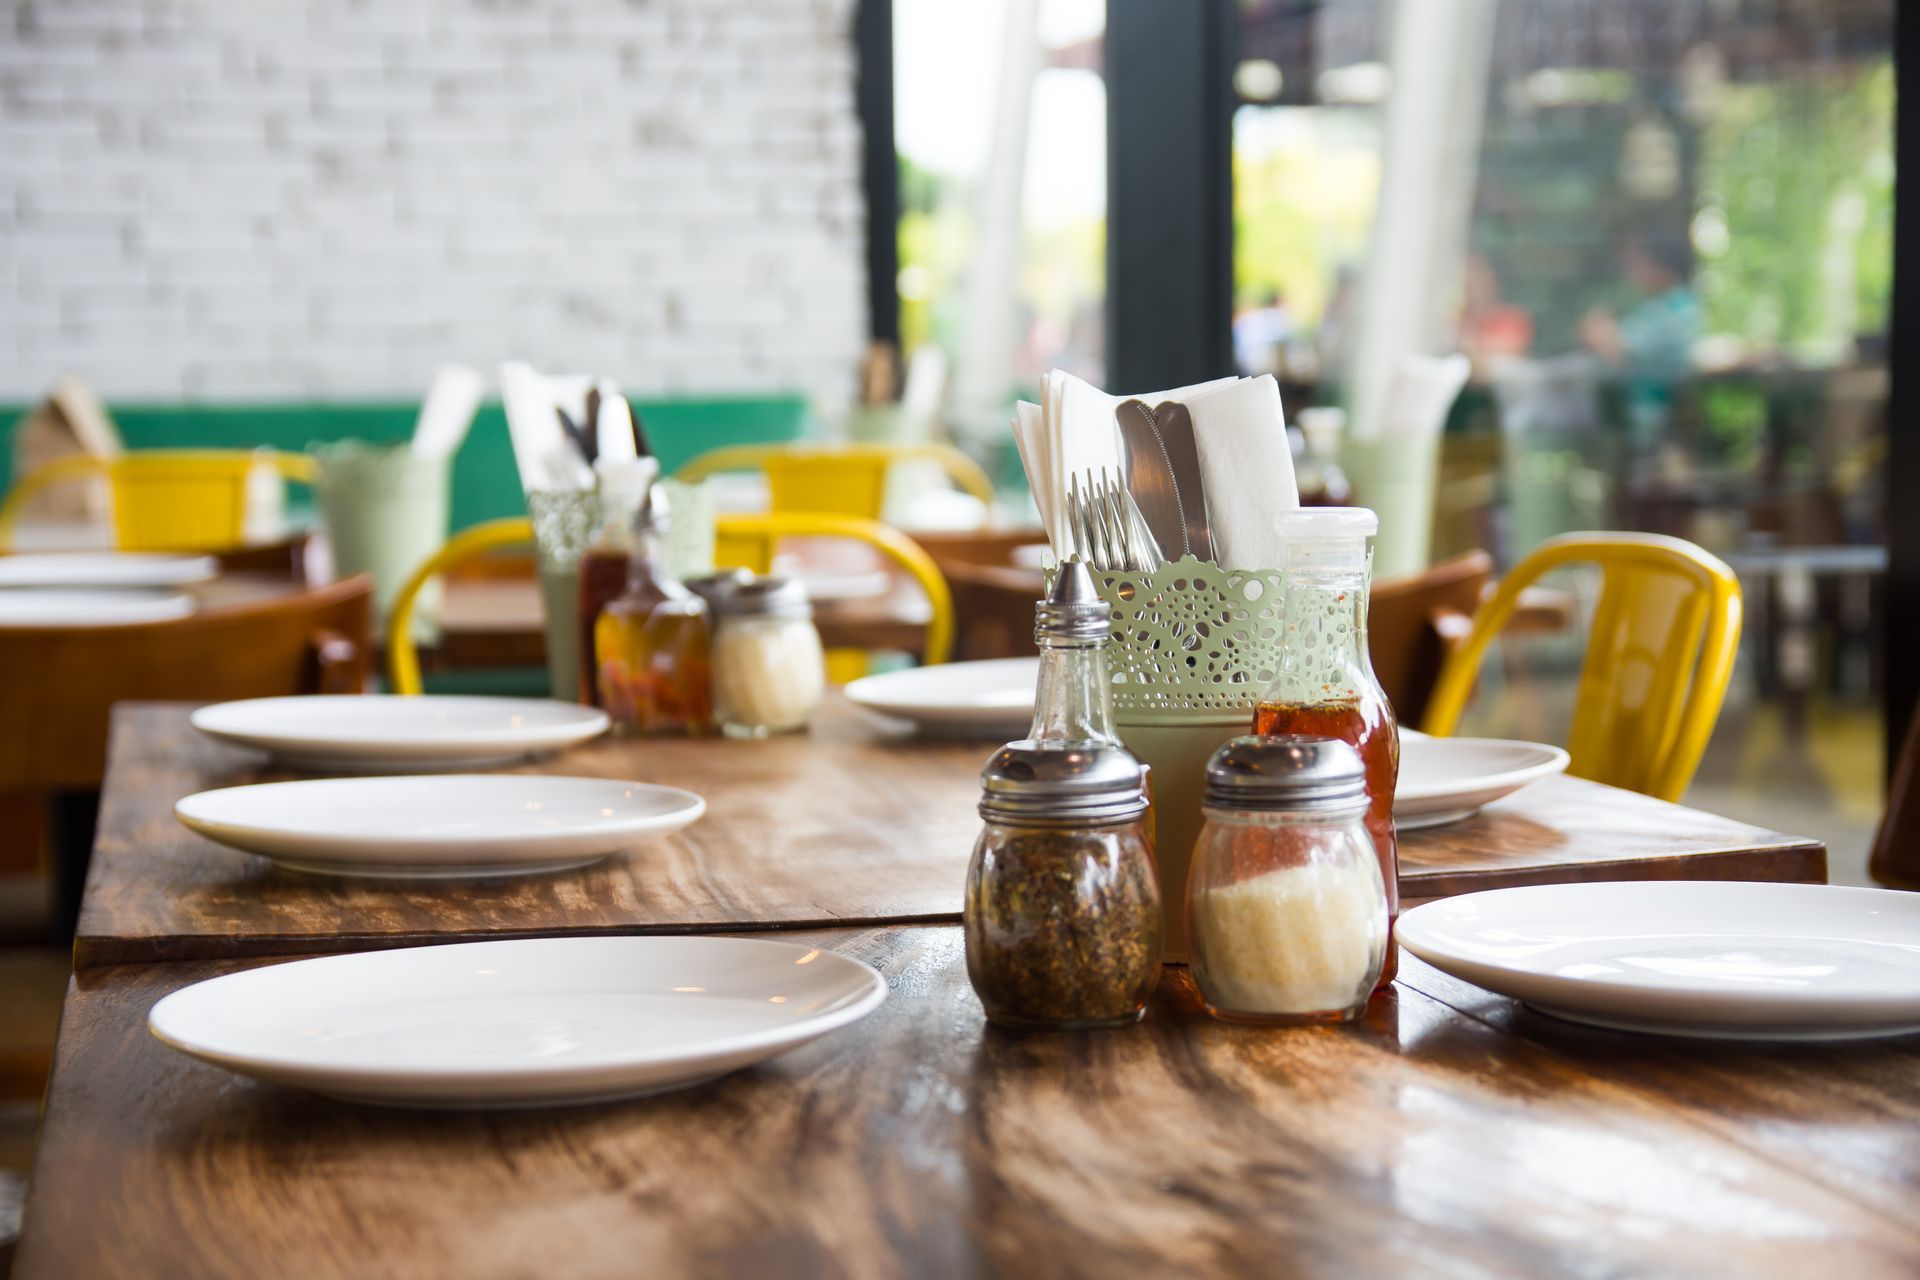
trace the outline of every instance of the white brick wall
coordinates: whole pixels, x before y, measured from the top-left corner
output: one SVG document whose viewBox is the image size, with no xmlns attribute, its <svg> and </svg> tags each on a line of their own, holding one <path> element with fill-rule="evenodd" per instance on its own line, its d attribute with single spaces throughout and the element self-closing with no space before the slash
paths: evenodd
<svg viewBox="0 0 1920 1280">
<path fill-rule="evenodd" d="M 0 0 L 0 399 L 35 398 L 63 371 L 79 372 L 109 396 L 156 398 L 345 398 L 419 394 L 436 363 L 456 359 L 489 368 L 502 357 L 612 375 L 637 392 L 802 390 L 831 403 L 850 396 L 868 323 L 850 0 Z"/>
</svg>

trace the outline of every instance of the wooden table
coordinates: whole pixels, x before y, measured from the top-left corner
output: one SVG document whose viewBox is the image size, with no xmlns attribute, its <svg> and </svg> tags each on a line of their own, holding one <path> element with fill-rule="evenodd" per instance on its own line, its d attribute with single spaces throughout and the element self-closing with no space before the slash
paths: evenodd
<svg viewBox="0 0 1920 1280">
<path fill-rule="evenodd" d="M 659 843 L 576 872 L 446 887 L 298 875 L 190 833 L 171 816 L 174 802 L 199 790 L 289 776 L 269 770 L 263 756 L 213 742 L 192 730 L 178 704 L 124 704 L 117 710 L 96 844 L 76 939 L 78 966 L 346 950 L 494 937 L 958 920 L 965 868 L 977 830 L 978 771 L 993 745 L 915 739 L 866 717 L 835 694 L 809 734 L 758 743 L 606 740 L 514 771 L 617 777 L 685 786 L 708 797 L 711 811 L 701 822 Z M 1580 780 L 1561 778 L 1539 783 L 1468 821 L 1403 836 L 1401 889 L 1407 903 L 1478 889 L 1582 879 L 1724 878 L 1823 882 L 1826 856 L 1821 845 Z"/>
<path fill-rule="evenodd" d="M 68 1001 L 17 1266 L 20 1280 L 122 1275 L 258 1277 L 754 1275 L 1130 1277 L 1134 1275 L 1896 1277 L 1920 1275 L 1920 1042 L 1787 1049 L 1669 1042 L 1560 1025 L 1406 960 L 1398 984 L 1351 1027 L 1277 1031 L 1228 1026 L 1200 1017 L 1183 971 L 1171 971 L 1145 1023 L 1121 1032 L 1017 1036 L 987 1027 L 965 978 L 957 927 L 902 926 L 795 934 L 874 963 L 889 979 L 890 1000 L 866 1020 L 762 1066 L 682 1094 L 597 1108 L 448 1115 L 353 1106 L 243 1080 L 165 1050 L 145 1032 L 145 1012 L 161 994 L 259 960 L 116 967 L 82 972 Z"/>
</svg>

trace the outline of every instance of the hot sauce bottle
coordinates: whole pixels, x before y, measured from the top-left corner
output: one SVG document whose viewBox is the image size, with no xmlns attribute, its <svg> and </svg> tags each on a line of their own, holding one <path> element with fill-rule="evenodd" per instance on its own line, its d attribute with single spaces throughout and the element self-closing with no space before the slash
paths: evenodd
<svg viewBox="0 0 1920 1280">
<path fill-rule="evenodd" d="M 706 603 L 672 576 L 665 564 L 660 541 L 668 519 L 663 493 L 655 486 L 641 504 L 633 522 L 634 538 L 625 591 L 603 608 L 594 624 L 599 696 L 617 732 L 653 735 L 690 735 L 708 732 L 712 725 L 709 618 Z"/>
<path fill-rule="evenodd" d="M 635 517 L 659 468 L 652 458 L 614 462 L 602 459 L 595 463 L 603 522 L 580 562 L 578 590 L 580 702 L 602 707 L 599 685 L 597 622 L 606 606 L 625 592 L 636 545 Z"/>
<path fill-rule="evenodd" d="M 1361 757 L 1369 800 L 1364 822 L 1378 858 L 1391 920 L 1398 917 L 1397 840 L 1392 811 L 1399 764 L 1399 737 L 1396 717 L 1372 669 L 1366 638 L 1370 567 L 1368 539 L 1378 531 L 1378 515 L 1362 507 L 1318 507 L 1285 512 L 1279 517 L 1286 544 L 1282 613 L 1283 641 L 1278 673 L 1258 704 L 1253 727 L 1255 734 L 1329 737 L 1348 743 Z M 1397 969 L 1397 946 L 1390 938 L 1379 986 L 1390 983 Z"/>
</svg>

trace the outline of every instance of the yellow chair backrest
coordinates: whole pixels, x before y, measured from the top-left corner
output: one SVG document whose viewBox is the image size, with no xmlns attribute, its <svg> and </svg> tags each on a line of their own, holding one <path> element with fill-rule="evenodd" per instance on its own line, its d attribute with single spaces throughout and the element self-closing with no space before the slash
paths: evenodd
<svg viewBox="0 0 1920 1280">
<path fill-rule="evenodd" d="M 746 567 L 764 573 L 771 565 L 778 542 L 785 537 L 833 537 L 854 539 L 871 545 L 900 567 L 922 588 L 931 605 L 923 659 L 929 665 L 947 661 L 951 653 L 955 626 L 952 598 L 943 575 L 927 552 L 903 534 L 877 522 L 850 517 L 805 513 L 723 516 L 716 521 L 716 563 L 722 567 Z M 414 572 L 395 598 L 388 620 L 389 679 L 393 692 L 414 696 L 423 691 L 412 620 L 419 593 L 430 579 L 461 563 L 494 549 L 533 544 L 533 527 L 527 518 L 507 518 L 475 525 L 456 535 Z"/>
<path fill-rule="evenodd" d="M 1516 565 L 1477 612 L 1467 641 L 1448 657 L 1436 684 L 1423 729 L 1443 737 L 1455 732 L 1489 645 L 1509 621 L 1524 589 L 1549 572 L 1576 564 L 1595 564 L 1603 571 L 1567 745 L 1574 775 L 1677 801 L 1693 776 L 1719 714 L 1734 666 L 1742 617 L 1742 596 L 1737 578 L 1725 563 L 1690 542 L 1656 534 L 1574 533 L 1550 539 Z"/>
<path fill-rule="evenodd" d="M 284 478 L 310 484 L 315 472 L 311 457 L 268 450 L 207 450 L 140 450 L 109 458 L 79 455 L 57 460 L 21 478 L 0 506 L 0 546 L 10 541 L 14 521 L 30 497 L 56 484 L 85 476 L 104 475 L 109 480 L 116 547 L 130 551 L 213 551 L 244 545 L 249 483 L 257 467 L 270 467 Z"/>
<path fill-rule="evenodd" d="M 897 463 L 923 460 L 936 462 L 957 486 L 990 507 L 994 498 L 992 483 L 983 468 L 957 449 L 942 444 L 847 444 L 825 445 L 738 445 L 714 450 L 693 459 L 677 471 L 676 478 L 691 484 L 726 471 L 761 470 L 769 481 L 770 509 L 776 512 L 812 512 L 880 519 L 883 513 L 889 469 Z"/>
</svg>

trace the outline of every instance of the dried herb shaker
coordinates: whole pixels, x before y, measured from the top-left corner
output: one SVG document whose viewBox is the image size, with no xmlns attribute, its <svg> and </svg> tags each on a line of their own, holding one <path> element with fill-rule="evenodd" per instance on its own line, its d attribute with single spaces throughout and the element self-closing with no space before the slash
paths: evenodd
<svg viewBox="0 0 1920 1280">
<path fill-rule="evenodd" d="M 1114 736 L 1105 652 L 1110 642 L 1110 611 L 1077 558 L 1061 566 L 1053 590 L 1036 608 L 1036 636 L 1041 652 L 1034 721 L 1026 739 L 1003 746 L 983 768 L 982 827 L 969 870 L 963 916 L 969 977 L 992 1023 L 1022 1029 L 1082 1029 L 1132 1024 L 1142 1016 L 1160 972 L 1160 896 L 1146 820 L 1148 808 L 1141 765 Z"/>
</svg>

